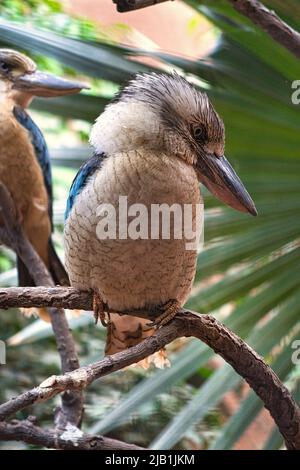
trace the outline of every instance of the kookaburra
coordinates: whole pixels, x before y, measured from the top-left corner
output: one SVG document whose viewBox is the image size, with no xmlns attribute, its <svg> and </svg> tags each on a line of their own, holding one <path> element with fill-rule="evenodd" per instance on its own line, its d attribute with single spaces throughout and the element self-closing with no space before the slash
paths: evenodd
<svg viewBox="0 0 300 470">
<path fill-rule="evenodd" d="M 62 284 L 68 283 L 68 277 L 54 249 L 51 238 L 52 226 L 52 186 L 50 160 L 48 150 L 42 133 L 25 110 L 35 96 L 50 97 L 78 93 L 84 86 L 79 83 L 52 76 L 38 71 L 34 62 L 28 57 L 16 51 L 8 49 L 0 49 L 0 181 L 6 186 L 12 197 L 16 207 L 17 215 L 29 240 L 50 271 L 56 283 Z M 30 286 L 34 284 L 29 272 L 19 257 L 17 262 L 19 281 L 20 286 Z M 46 312 L 40 308 L 39 313 L 46 318 Z M 0 227 L 3 222 L 0 216 Z"/>
<path fill-rule="evenodd" d="M 135 344 L 154 331 L 147 326 L 149 321 L 130 316 L 119 316 L 113 312 L 134 312 L 137 308 L 157 312 L 157 324 L 163 324 L 172 318 L 178 309 L 184 305 L 190 293 L 196 270 L 197 247 L 187 249 L 187 240 L 184 233 L 182 237 L 175 236 L 171 230 L 169 240 L 160 236 L 151 239 L 151 229 L 148 237 L 133 237 L 121 235 L 116 229 L 116 237 L 98 237 L 97 226 L 101 217 L 101 207 L 113 206 L 116 211 L 116 225 L 120 224 L 120 196 L 126 196 L 128 207 L 141 203 L 150 213 L 152 204 L 192 206 L 193 224 L 196 216 L 196 206 L 202 202 L 199 183 L 203 183 L 216 197 L 235 209 L 257 215 L 255 205 L 239 178 L 224 155 L 225 134 L 223 121 L 214 109 L 206 94 L 199 91 L 178 74 L 150 74 L 139 74 L 129 82 L 98 118 L 92 129 L 90 141 L 95 153 L 80 169 L 72 185 L 67 205 L 65 228 L 65 252 L 66 266 L 72 286 L 79 288 L 93 288 L 109 307 L 110 317 L 106 353 L 110 354 Z"/>
</svg>

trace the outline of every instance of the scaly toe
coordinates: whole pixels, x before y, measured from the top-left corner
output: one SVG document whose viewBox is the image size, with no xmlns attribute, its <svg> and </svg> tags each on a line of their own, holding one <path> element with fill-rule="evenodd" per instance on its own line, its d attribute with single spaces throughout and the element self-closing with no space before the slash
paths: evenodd
<svg viewBox="0 0 300 470">
<path fill-rule="evenodd" d="M 167 302 L 162 306 L 160 306 L 158 310 L 162 312 L 159 316 L 155 318 L 155 320 L 150 323 L 149 322 L 146 326 L 157 329 L 160 327 L 165 325 L 171 321 L 176 315 L 181 306 L 177 300 L 173 299 L 171 299 L 171 300 Z"/>
<path fill-rule="evenodd" d="M 108 323 L 106 319 L 106 314 L 107 312 L 109 316 L 108 309 L 108 307 L 104 302 L 101 296 L 98 291 L 95 290 L 93 296 L 93 308 L 94 312 L 95 324 L 97 324 L 100 318 L 100 320 L 101 324 L 105 327 L 107 327 Z"/>
</svg>

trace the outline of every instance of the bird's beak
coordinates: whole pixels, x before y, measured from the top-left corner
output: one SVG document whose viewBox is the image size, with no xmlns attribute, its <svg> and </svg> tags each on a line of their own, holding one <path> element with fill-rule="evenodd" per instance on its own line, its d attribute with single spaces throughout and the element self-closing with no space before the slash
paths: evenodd
<svg viewBox="0 0 300 470">
<path fill-rule="evenodd" d="M 225 156 L 220 157 L 205 154 L 198 157 L 195 167 L 199 181 L 203 183 L 211 193 L 217 197 L 220 200 L 233 208 L 243 212 L 248 212 L 256 217 L 257 211 L 253 201 L 240 179 L 228 161 Z"/>
<path fill-rule="evenodd" d="M 17 78 L 14 83 L 13 88 L 22 92 L 27 93 L 33 96 L 52 97 L 60 96 L 77 93 L 83 89 L 87 89 L 89 87 L 81 83 L 57 77 L 56 76 L 38 71 L 31 73 L 25 74 Z"/>
</svg>

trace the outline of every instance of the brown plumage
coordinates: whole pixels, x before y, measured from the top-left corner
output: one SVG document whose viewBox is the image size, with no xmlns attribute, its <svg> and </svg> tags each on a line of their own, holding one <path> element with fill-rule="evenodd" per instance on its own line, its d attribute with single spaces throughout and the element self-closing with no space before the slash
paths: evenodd
<svg viewBox="0 0 300 470">
<path fill-rule="evenodd" d="M 0 180 L 6 187 L 10 193 L 16 206 L 17 216 L 29 240 L 52 274 L 55 283 L 68 284 L 68 277 L 55 251 L 51 240 L 52 224 L 52 200 L 51 173 L 47 148 L 41 132 L 26 113 L 25 109 L 29 104 L 34 96 L 53 96 L 77 92 L 83 87 L 75 83 L 59 79 L 46 74 L 41 74 L 36 70 L 36 66 L 32 60 L 16 51 L 5 49 L 0 49 Z M 19 258 L 17 263 L 20 286 L 34 285 L 29 271 Z M 48 316 L 44 309 L 39 309 L 39 314 L 47 320 Z M 0 226 L 4 222 L 0 218 Z"/>
<path fill-rule="evenodd" d="M 16 120 L 13 114 L 13 102 L 7 101 L 0 111 L 0 178 L 10 192 L 12 196 L 17 209 L 19 218 L 27 236 L 47 266 L 48 264 L 48 242 L 51 232 L 51 225 L 48 213 L 48 198 L 41 169 L 38 162 L 27 130 L 22 127 Z"/>
</svg>

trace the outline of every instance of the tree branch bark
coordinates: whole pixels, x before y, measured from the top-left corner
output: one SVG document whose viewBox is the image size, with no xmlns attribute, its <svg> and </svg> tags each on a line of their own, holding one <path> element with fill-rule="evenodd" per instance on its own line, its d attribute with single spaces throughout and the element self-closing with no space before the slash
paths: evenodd
<svg viewBox="0 0 300 470">
<path fill-rule="evenodd" d="M 35 287 L 20 287 L 0 288 L 0 309 L 5 309 L 22 307 L 52 307 L 68 309 L 72 309 L 93 310 L 92 291 L 86 290 L 81 290 L 71 287 L 46 287 L 39 286 Z"/>
<path fill-rule="evenodd" d="M 15 413 L 35 403 L 45 401 L 66 390 L 81 390 L 100 377 L 121 369 L 139 361 L 159 350 L 177 338 L 184 336 L 193 336 L 204 342 L 220 355 L 243 377 L 262 400 L 274 419 L 285 440 L 288 449 L 300 449 L 300 410 L 287 388 L 282 384 L 277 376 L 258 354 L 249 347 L 246 343 L 213 317 L 208 315 L 198 315 L 183 308 L 170 323 L 161 328 L 152 336 L 146 339 L 141 343 L 129 349 L 107 357 L 95 363 L 60 376 L 51 376 L 36 388 L 24 393 L 0 406 L 0 420 L 3 420 Z M 78 307 L 78 297 L 75 302 Z M 79 290 L 79 296 L 83 293 Z M 141 312 L 143 316 L 145 312 Z"/>
<path fill-rule="evenodd" d="M 117 6 L 117 11 L 121 13 L 123 12 L 127 12 L 143 8 L 157 4 L 165 2 L 171 0 L 113 0 L 113 1 Z"/>
<path fill-rule="evenodd" d="M 5 243 L 20 257 L 28 269 L 36 285 L 42 285 L 50 287 L 55 286 L 50 274 L 45 265 L 28 240 L 20 223 L 19 218 L 12 197 L 4 184 L 0 182 L 0 214 L 1 218 L 4 222 L 0 235 Z M 61 361 L 62 372 L 64 373 L 78 368 L 80 364 L 78 359 L 72 334 L 69 327 L 64 311 L 60 309 L 50 306 L 49 311 L 53 331 L 56 339 L 57 347 Z M 76 425 L 80 425 L 82 419 L 83 409 L 83 396 L 81 392 L 71 392 L 67 391 L 62 397 L 62 405 L 60 412 L 56 413 L 56 423 L 59 428 L 63 428 L 67 422 Z"/>
<path fill-rule="evenodd" d="M 129 451 L 142 450 L 142 448 L 132 444 L 128 444 L 124 442 L 117 440 L 101 436 L 94 436 L 83 432 L 74 426 L 68 425 L 66 430 L 62 431 L 50 429 L 43 429 L 37 426 L 29 419 L 22 421 L 15 421 L 11 423 L 0 423 L 0 440 L 11 441 L 22 441 L 27 443 L 60 450 L 116 450 Z"/>
<path fill-rule="evenodd" d="M 291 52 L 298 58 L 300 58 L 300 34 L 281 19 L 275 12 L 270 10 L 257 0 L 229 0 L 230 2 L 238 12 L 246 16 L 267 33 L 275 40 Z"/>
<path fill-rule="evenodd" d="M 58 423 L 58 431 L 71 425 L 77 425 L 82 408 L 82 390 L 96 379 L 137 362 L 159 350 L 175 339 L 184 336 L 193 336 L 204 342 L 220 355 L 247 381 L 269 410 L 285 440 L 287 448 L 300 450 L 300 410 L 289 392 L 269 366 L 241 339 L 210 315 L 198 315 L 190 311 L 182 309 L 170 323 L 157 330 L 155 334 L 134 347 L 111 356 L 88 366 L 79 368 L 73 338 L 71 334 L 62 307 L 77 308 L 90 310 L 92 306 L 92 292 L 77 290 L 73 288 L 55 288 L 47 271 L 43 272 L 42 262 L 37 256 L 17 223 L 12 201 L 6 189 L 0 183 L 0 206 L 6 225 L 7 236 L 13 247 L 32 271 L 32 262 L 34 266 L 33 272 L 40 272 L 47 287 L 0 289 L 0 307 L 5 308 L 21 306 L 50 307 L 53 329 L 55 333 L 64 371 L 63 375 L 49 377 L 38 386 L 1 405 L 0 410 L 0 420 L 4 420 L 19 411 L 33 404 L 47 400 L 63 392 L 63 407 Z M 40 430 L 41 446 L 47 441 L 52 447 L 54 437 L 52 433 L 42 436 L 46 431 Z M 152 319 L 153 312 L 136 310 L 129 314 Z M 2 423 L 3 435 L 9 436 L 13 430 L 7 423 Z M 24 439 L 26 433 L 21 433 L 23 423 L 15 431 L 19 430 Z M 129 312 L 115 312 L 123 315 Z"/>
</svg>

